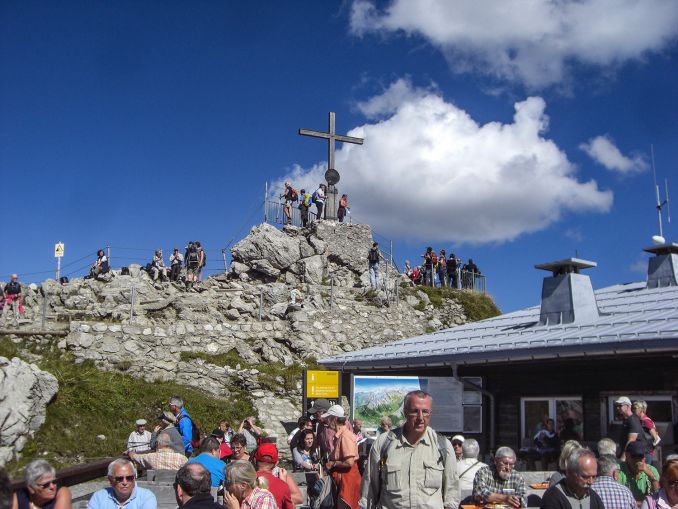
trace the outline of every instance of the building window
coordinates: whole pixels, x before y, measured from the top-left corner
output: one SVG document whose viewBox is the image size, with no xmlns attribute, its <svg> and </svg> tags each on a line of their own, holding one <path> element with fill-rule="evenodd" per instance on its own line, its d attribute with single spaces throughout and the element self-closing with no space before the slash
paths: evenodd
<svg viewBox="0 0 678 509">
<path fill-rule="evenodd" d="M 474 390 L 465 383 L 462 397 L 463 411 L 463 433 L 482 433 L 482 393 L 478 390 Z M 462 377 L 462 379 L 478 387 L 482 388 L 482 377 Z"/>
<path fill-rule="evenodd" d="M 661 395 L 621 394 L 614 396 L 608 396 L 608 422 L 616 424 L 621 424 L 621 420 L 614 410 L 614 401 L 621 396 L 626 396 L 632 401 L 641 400 L 647 402 L 647 409 L 646 414 L 657 424 L 669 424 L 673 423 L 673 408 L 671 395 Z"/>
<path fill-rule="evenodd" d="M 559 396 L 557 397 L 531 397 L 521 398 L 521 437 L 526 440 L 532 440 L 541 429 L 547 419 L 553 419 L 555 423 L 555 428 L 558 433 L 565 431 L 565 438 L 583 440 L 583 407 L 582 398 L 578 396 Z"/>
</svg>

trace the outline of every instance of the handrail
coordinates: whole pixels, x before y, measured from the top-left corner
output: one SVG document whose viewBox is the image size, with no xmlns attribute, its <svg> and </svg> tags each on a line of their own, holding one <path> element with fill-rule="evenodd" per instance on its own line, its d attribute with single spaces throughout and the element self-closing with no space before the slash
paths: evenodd
<svg viewBox="0 0 678 509">
<path fill-rule="evenodd" d="M 104 458 L 95 462 L 67 467 L 57 471 L 55 475 L 61 486 L 72 486 L 96 479 L 107 475 L 108 465 L 116 458 Z M 27 486 L 24 479 L 10 481 L 14 492 Z"/>
</svg>

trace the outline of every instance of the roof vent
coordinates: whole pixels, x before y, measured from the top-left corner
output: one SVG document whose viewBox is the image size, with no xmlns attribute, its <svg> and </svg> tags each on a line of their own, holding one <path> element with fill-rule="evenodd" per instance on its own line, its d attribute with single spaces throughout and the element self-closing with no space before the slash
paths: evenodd
<svg viewBox="0 0 678 509">
<path fill-rule="evenodd" d="M 586 275 L 580 274 L 580 270 L 597 266 L 597 263 L 576 258 L 570 258 L 563 260 L 536 265 L 536 268 L 553 272 L 551 277 L 545 277 L 543 282 L 540 319 L 539 324 L 544 325 L 566 324 L 575 322 L 579 323 L 592 320 L 600 316 L 590 278 Z"/>
<path fill-rule="evenodd" d="M 648 260 L 648 273 L 647 288 L 651 289 L 670 286 L 678 286 L 678 244 L 674 243 L 665 243 L 643 249 L 645 251 L 656 255 Z"/>
</svg>

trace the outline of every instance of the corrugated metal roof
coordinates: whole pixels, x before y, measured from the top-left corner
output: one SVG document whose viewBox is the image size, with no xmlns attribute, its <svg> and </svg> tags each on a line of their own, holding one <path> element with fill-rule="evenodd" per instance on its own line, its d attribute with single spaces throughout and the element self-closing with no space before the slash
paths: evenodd
<svg viewBox="0 0 678 509">
<path fill-rule="evenodd" d="M 318 362 L 330 367 L 341 368 L 380 369 L 458 364 L 467 365 L 576 356 L 587 356 L 656 351 L 678 352 L 678 287 L 647 289 L 644 282 L 610 286 L 595 292 L 601 316 L 587 323 L 539 326 L 540 307 L 536 306 L 497 317 L 375 347 L 323 359 Z"/>
</svg>

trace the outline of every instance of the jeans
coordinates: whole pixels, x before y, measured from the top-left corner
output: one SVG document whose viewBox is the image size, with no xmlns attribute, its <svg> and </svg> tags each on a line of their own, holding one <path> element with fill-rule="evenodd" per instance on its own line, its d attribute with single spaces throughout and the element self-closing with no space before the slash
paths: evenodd
<svg viewBox="0 0 678 509">
<path fill-rule="evenodd" d="M 379 287 L 379 266 L 378 262 L 369 262 L 369 268 L 370 286 L 375 289 Z"/>
</svg>

